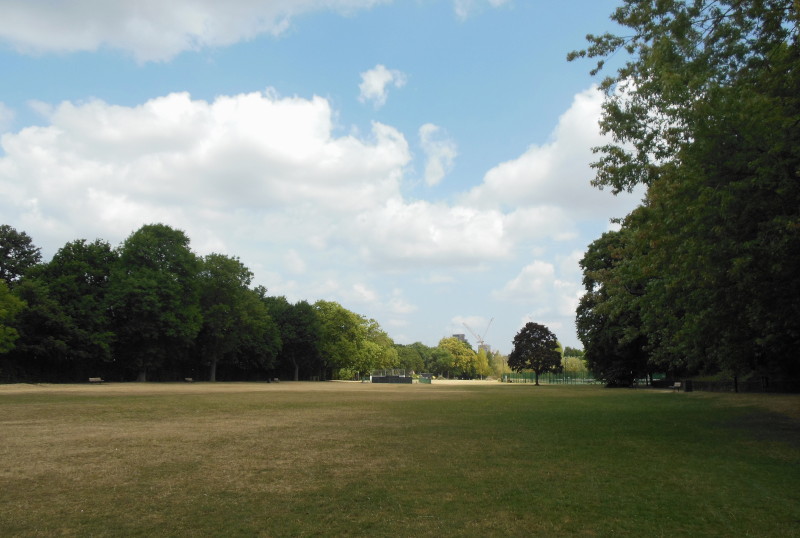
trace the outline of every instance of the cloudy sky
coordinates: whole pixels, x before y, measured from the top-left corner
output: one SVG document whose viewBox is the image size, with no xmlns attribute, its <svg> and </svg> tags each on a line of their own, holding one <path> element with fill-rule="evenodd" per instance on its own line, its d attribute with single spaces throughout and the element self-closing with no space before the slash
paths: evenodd
<svg viewBox="0 0 800 538">
<path fill-rule="evenodd" d="M 115 246 L 143 224 L 161 222 L 186 231 L 199 255 L 217 252 L 239 257 L 255 274 L 255 282 L 292 301 L 326 299 L 378 321 L 397 342 L 435 345 L 441 337 L 474 330 L 496 349 L 509 353 L 513 337 L 527 320 L 547 325 L 564 345 L 578 346 L 573 315 L 581 290 L 578 262 L 588 244 L 639 203 L 640 194 L 616 196 L 590 187 L 592 148 L 602 142 L 597 126 L 601 101 L 588 62 L 566 63 L 566 52 L 583 46 L 585 35 L 614 29 L 608 17 L 618 2 L 609 0 L 187 0 L 41 0 L 0 0 L 0 221 L 28 233 L 47 260 L 69 240 L 103 238 Z"/>
</svg>

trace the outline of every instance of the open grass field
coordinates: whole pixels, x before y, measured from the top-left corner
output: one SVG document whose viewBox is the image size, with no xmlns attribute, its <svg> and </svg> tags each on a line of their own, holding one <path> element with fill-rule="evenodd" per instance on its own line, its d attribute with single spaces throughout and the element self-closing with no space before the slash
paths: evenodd
<svg viewBox="0 0 800 538">
<path fill-rule="evenodd" d="M 800 396 L 681 393 L 589 387 L 485 384 L 381 385 L 331 382 L 264 384 L 110 384 L 87 386 L 0 385 L 0 536 L 571 536 L 800 536 Z"/>
</svg>

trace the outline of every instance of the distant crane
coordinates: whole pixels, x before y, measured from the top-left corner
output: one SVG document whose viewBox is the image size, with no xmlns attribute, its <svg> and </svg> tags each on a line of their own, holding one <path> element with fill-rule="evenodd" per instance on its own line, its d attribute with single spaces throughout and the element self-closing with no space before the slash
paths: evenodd
<svg viewBox="0 0 800 538">
<path fill-rule="evenodd" d="M 489 352 L 489 346 L 486 345 L 484 339 L 493 321 L 493 318 L 491 318 L 486 327 L 484 331 L 482 336 L 478 334 L 468 325 L 464 321 L 462 323 L 470 333 L 474 336 L 478 343 L 478 349 L 485 348 Z"/>
</svg>

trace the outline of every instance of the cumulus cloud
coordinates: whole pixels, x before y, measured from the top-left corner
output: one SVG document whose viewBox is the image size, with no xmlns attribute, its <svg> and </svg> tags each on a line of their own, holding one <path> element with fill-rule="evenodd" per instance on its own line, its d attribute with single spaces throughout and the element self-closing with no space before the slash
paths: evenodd
<svg viewBox="0 0 800 538">
<path fill-rule="evenodd" d="M 453 4 L 456 15 L 459 19 L 464 20 L 468 18 L 475 11 L 486 4 L 495 8 L 503 5 L 509 3 L 509 0 L 454 0 Z"/>
<path fill-rule="evenodd" d="M 545 324 L 551 330 L 559 332 L 568 331 L 573 332 L 575 312 L 583 292 L 580 282 L 580 272 L 577 268 L 577 262 L 584 253 L 576 251 L 556 261 L 535 260 L 521 269 L 519 273 L 501 288 L 492 292 L 492 298 L 503 303 L 514 303 L 524 305 L 535 305 L 535 307 L 523 317 L 520 327 L 529 321 Z"/>
<path fill-rule="evenodd" d="M 292 274 L 301 274 L 312 265 L 315 273 L 340 250 L 374 266 L 399 268 L 438 267 L 483 267 L 487 260 L 510 259 L 520 237 L 557 237 L 567 226 L 556 212 L 521 210 L 509 213 L 464 205 L 404 200 L 399 189 L 411 156 L 404 135 L 391 126 L 375 123 L 367 137 L 335 136 L 330 105 L 324 98 L 280 97 L 273 91 L 219 97 L 211 102 L 193 99 L 188 93 L 174 93 L 134 106 L 119 106 L 96 100 L 80 104 L 68 102 L 38 109 L 46 115 L 47 124 L 4 135 L 0 160 L 0 211 L 31 233 L 37 232 L 56 248 L 77 237 L 102 233 L 110 240 L 120 240 L 146 222 L 164 222 L 185 229 L 202 249 L 236 253 L 237 240 L 267 251 L 281 249 L 273 261 Z"/>
<path fill-rule="evenodd" d="M 625 193 L 613 198 L 607 191 L 587 187 L 594 174 L 589 164 L 597 158 L 590 149 L 608 141 L 599 133 L 598 122 L 600 118 L 603 95 L 594 87 L 576 95 L 571 106 L 561 117 L 547 144 L 531 146 L 524 154 L 515 159 L 499 164 L 486 173 L 481 184 L 470 190 L 463 198 L 462 203 L 479 207 L 506 208 L 520 206 L 551 206 L 562 207 L 583 218 L 607 217 L 610 211 L 618 210 L 620 217 L 630 211 L 641 198 L 641 191 L 636 191 L 632 196 Z"/>
<path fill-rule="evenodd" d="M 397 195 L 402 170 L 410 158 L 406 140 L 396 129 L 375 122 L 368 137 L 332 136 L 332 115 L 328 102 L 321 98 L 280 98 L 269 92 L 219 97 L 213 102 L 194 100 L 186 93 L 169 94 L 135 107 L 120 107 L 96 100 L 80 105 L 66 102 L 52 108 L 47 126 L 27 128 L 1 139 L 6 156 L 0 158 L 0 186 L 5 214 L 18 213 L 23 220 L 38 213 L 80 227 L 129 232 L 145 221 L 167 220 L 195 228 L 234 224 L 253 240 L 269 233 L 271 241 L 297 238 L 322 245 L 329 239 L 338 216 L 358 213 Z"/>
<path fill-rule="evenodd" d="M 420 145 L 426 157 L 426 161 L 424 177 L 425 183 L 430 186 L 438 184 L 444 177 L 448 173 L 452 170 L 455 159 L 457 155 L 457 146 L 453 141 L 442 134 L 442 129 L 433 124 L 428 123 L 419 128 L 419 133 Z"/>
<path fill-rule="evenodd" d="M 12 124 L 15 117 L 14 111 L 2 102 L 0 102 L 0 133 L 4 132 L 10 129 Z"/>
<path fill-rule="evenodd" d="M 28 0 L 3 0 L 0 21 L 0 38 L 21 52 L 30 53 L 93 51 L 105 46 L 126 51 L 142 62 L 168 60 L 182 52 L 230 45 L 237 42 L 252 39 L 261 34 L 281 35 L 289 26 L 292 18 L 305 13 L 323 10 L 331 10 L 345 13 L 369 8 L 386 0 L 230 0 L 223 2 L 215 0 L 171 0 L 167 2 L 152 0 L 139 0 L 135 2 L 112 2 L 105 0 L 83 0 L 79 2 L 32 2 Z"/>
<path fill-rule="evenodd" d="M 0 140 L 0 212 L 8 222 L 30 234 L 47 257 L 69 240 L 101 236 L 115 245 L 144 223 L 161 222 L 186 230 L 199 254 L 214 251 L 238 256 L 272 292 L 294 300 L 323 298 L 358 305 L 357 311 L 380 312 L 400 327 L 428 297 L 415 289 L 451 293 L 463 284 L 460 274 L 486 275 L 492 300 L 518 309 L 538 305 L 529 315 L 538 322 L 548 319 L 569 327 L 580 290 L 580 274 L 577 267 L 583 245 L 569 246 L 571 254 L 554 258 L 550 251 L 557 243 L 578 239 L 585 217 L 603 213 L 582 200 L 595 191 L 588 184 L 590 157 L 581 146 L 595 129 L 596 113 L 590 93 L 581 94 L 562 118 L 550 141 L 488 171 L 481 184 L 450 201 L 408 200 L 401 194 L 411 155 L 405 136 L 394 127 L 376 122 L 367 134 L 339 135 L 329 101 L 320 97 L 282 97 L 272 90 L 199 100 L 186 93 L 168 94 L 134 106 L 120 106 L 97 100 L 82 103 L 32 104 L 43 117 L 42 125 L 5 133 Z M 427 157 L 448 171 L 455 150 L 436 127 L 428 123 L 418 132 Z M 521 256 L 534 256 L 534 260 L 517 272 Z M 604 205 L 614 198 L 602 192 Z M 500 282 L 499 274 L 517 274 Z"/>
<path fill-rule="evenodd" d="M 402 289 L 396 288 L 392 290 L 392 293 L 388 305 L 391 312 L 396 315 L 410 314 L 417 310 L 416 306 L 408 302 L 404 297 Z"/>
<path fill-rule="evenodd" d="M 292 20 L 301 15 L 318 11 L 331 11 L 346 14 L 388 3 L 393 0 L 229 0 L 222 2 L 215 0 L 138 0 L 134 2 L 99 0 L 83 0 L 79 2 L 14 0 L 2 0 L 0 4 L 3 15 L 0 19 L 0 39 L 21 53 L 32 54 L 95 51 L 104 47 L 122 50 L 132 55 L 138 62 L 167 61 L 184 52 L 227 46 L 265 34 L 278 36 L 291 27 Z M 458 18 L 465 19 L 480 6 L 486 4 L 496 8 L 509 0 L 454 0 L 454 9 Z"/>
<path fill-rule="evenodd" d="M 385 204 L 361 215 L 357 221 L 355 235 L 363 239 L 362 251 L 367 261 L 392 267 L 411 267 L 422 262 L 448 266 L 479 266 L 488 258 L 506 258 L 510 255 L 512 246 L 504 231 L 504 215 L 495 211 L 483 211 L 461 206 L 452 206 L 421 201 L 407 202 L 397 198 L 388 200 Z"/>
<path fill-rule="evenodd" d="M 385 105 L 388 95 L 388 88 L 392 86 L 399 88 L 405 85 L 407 79 L 405 74 L 400 71 L 387 69 L 384 65 L 379 64 L 372 69 L 361 73 L 361 82 L 359 85 L 360 94 L 358 99 L 362 102 L 372 102 L 375 108 L 379 108 Z"/>
</svg>

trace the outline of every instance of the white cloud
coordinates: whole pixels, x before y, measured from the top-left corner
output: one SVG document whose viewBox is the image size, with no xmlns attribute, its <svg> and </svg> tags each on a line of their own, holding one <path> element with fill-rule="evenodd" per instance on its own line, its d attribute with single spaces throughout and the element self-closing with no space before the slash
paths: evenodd
<svg viewBox="0 0 800 538">
<path fill-rule="evenodd" d="M 455 12 L 458 18 L 462 20 L 467 19 L 470 15 L 484 4 L 488 3 L 493 8 L 499 7 L 510 2 L 510 0 L 454 0 L 453 3 Z"/>
<path fill-rule="evenodd" d="M 601 191 L 588 185 L 594 174 L 589 164 L 597 158 L 590 149 L 608 141 L 600 135 L 598 126 L 603 96 L 595 87 L 576 95 L 570 108 L 560 117 L 558 125 L 551 135 L 551 140 L 548 144 L 532 146 L 520 157 L 500 164 L 487 172 L 482 183 L 471 190 L 462 198 L 462 203 L 479 207 L 503 208 L 524 206 L 528 207 L 551 206 L 560 207 L 581 218 L 606 217 L 613 211 L 622 216 L 628 213 L 641 199 L 641 190 L 631 194 L 624 193 L 614 197 L 607 191 Z"/>
<path fill-rule="evenodd" d="M 461 206 L 452 206 L 421 201 L 407 202 L 395 197 L 378 207 L 364 213 L 359 217 L 354 235 L 364 239 L 362 251 L 368 261 L 396 268 L 427 264 L 476 267 L 490 260 L 509 257 L 512 247 L 504 230 L 504 215 L 495 211 L 483 211 Z"/>
<path fill-rule="evenodd" d="M 51 109 L 48 126 L 27 128 L 2 138 L 5 156 L 0 159 L 0 188 L 4 215 L 18 213 L 22 220 L 38 221 L 37 212 L 64 223 L 66 238 L 80 229 L 92 229 L 116 235 L 129 233 L 147 221 L 166 221 L 196 231 L 235 225 L 237 234 L 256 241 L 266 237 L 270 242 L 299 241 L 324 247 L 336 233 L 338 219 L 366 211 L 397 195 L 403 169 L 410 159 L 407 143 L 398 130 L 376 122 L 368 138 L 333 137 L 330 106 L 324 99 L 279 98 L 269 92 L 220 97 L 213 102 L 193 100 L 186 92 L 153 99 L 137 107 L 119 107 L 95 100 L 82 105 L 65 102 Z"/>
<path fill-rule="evenodd" d="M 298 274 L 304 274 L 307 270 L 307 264 L 301 255 L 295 249 L 291 249 L 284 255 L 284 263 L 287 270 L 291 273 Z"/>
<path fill-rule="evenodd" d="M 427 123 L 420 127 L 419 132 L 420 144 L 423 151 L 426 156 L 426 161 L 424 178 L 426 185 L 433 186 L 439 183 L 444 177 L 448 173 L 452 170 L 454 161 L 457 155 L 457 147 L 455 143 L 445 136 L 442 136 L 440 128 L 433 124 Z"/>
<path fill-rule="evenodd" d="M 496 299 L 529 302 L 539 299 L 545 295 L 551 296 L 555 280 L 555 269 L 551 263 L 540 261 L 535 261 L 523 268 L 520 274 L 506 284 L 503 289 L 494 294 Z"/>
<path fill-rule="evenodd" d="M 404 298 L 402 289 L 396 288 L 392 290 L 392 294 L 388 304 L 390 310 L 393 314 L 400 315 L 412 313 L 417 310 L 416 306 L 410 303 Z"/>
<path fill-rule="evenodd" d="M 362 283 L 357 283 L 352 286 L 352 300 L 361 303 L 373 303 L 377 301 L 378 295 L 375 290 Z"/>
<path fill-rule="evenodd" d="M 14 111 L 2 102 L 0 102 L 0 134 L 10 129 L 12 124 L 15 117 Z"/>
<path fill-rule="evenodd" d="M 546 313 L 556 316 L 573 316 L 582 292 L 579 281 L 569 279 L 573 274 L 570 267 L 568 276 L 558 272 L 553 263 L 537 260 L 522 269 L 518 275 L 506 283 L 502 289 L 493 292 L 493 298 L 499 300 L 540 305 L 539 313 Z"/>
<path fill-rule="evenodd" d="M 174 93 L 127 108 L 100 101 L 31 105 L 45 117 L 42 125 L 5 133 L 0 140 L 0 212 L 7 222 L 31 235 L 47 257 L 69 240 L 101 236 L 116 245 L 145 222 L 162 222 L 185 230 L 200 255 L 213 251 L 239 256 L 271 292 L 293 300 L 325 298 L 398 325 L 427 323 L 437 335 L 464 305 L 431 306 L 433 292 L 442 302 L 457 303 L 469 279 L 481 292 L 519 317 L 524 308 L 537 323 L 547 319 L 570 328 L 581 286 L 577 264 L 585 244 L 575 242 L 588 220 L 608 211 L 608 192 L 596 208 L 581 201 L 595 191 L 588 183 L 590 157 L 581 146 L 595 129 L 587 110 L 588 94 L 582 94 L 562 118 L 550 142 L 488 172 L 481 184 L 452 202 L 404 199 L 401 188 L 411 157 L 405 135 L 390 125 L 374 123 L 369 133 L 338 136 L 330 103 L 324 98 L 279 97 L 273 90 L 198 101 L 186 93 Z M 432 124 L 421 131 L 437 142 L 439 133 Z M 439 310 L 440 322 L 417 321 Z M 502 324 L 496 327 L 498 342 L 505 340 Z M 520 270 L 520 257 L 534 260 Z M 555 187 L 565 180 L 566 196 Z M 551 163 L 545 174 L 541 163 Z"/>
<path fill-rule="evenodd" d="M 397 88 L 404 86 L 407 80 L 405 74 L 400 71 L 387 69 L 384 65 L 378 64 L 375 68 L 361 73 L 361 77 L 362 81 L 359 85 L 360 94 L 358 99 L 362 102 L 372 102 L 376 109 L 385 105 L 388 95 L 388 87 L 392 85 Z"/>
<path fill-rule="evenodd" d="M 346 13 L 380 4 L 386 0 L 229 0 L 222 2 L 215 0 L 139 0 L 135 2 L 99 0 L 83 0 L 79 2 L 33 2 L 29 0 L 3 0 L 0 21 L 0 38 L 21 52 L 30 53 L 93 51 L 105 46 L 130 52 L 139 62 L 169 60 L 182 52 L 229 45 L 254 38 L 261 34 L 279 35 L 288 28 L 293 17 L 313 11 L 328 10 Z"/>
<path fill-rule="evenodd" d="M 103 234 L 108 241 L 118 241 L 146 222 L 163 222 L 185 229 L 202 249 L 237 253 L 236 244 L 255 245 L 264 252 L 255 257 L 268 270 L 273 263 L 295 274 L 327 262 L 342 252 L 375 266 L 400 270 L 423 267 L 483 268 L 487 263 L 513 256 L 516 241 L 538 237 L 557 237 L 569 225 L 557 210 L 527 209 L 505 214 L 495 209 L 404 200 L 399 187 L 411 155 L 404 136 L 393 127 L 375 123 L 368 137 L 334 136 L 331 107 L 324 98 L 283 98 L 270 91 L 219 97 L 212 102 L 192 99 L 188 93 L 169 94 L 130 108 L 95 100 L 80 104 L 66 102 L 50 107 L 38 106 L 48 123 L 3 136 L 4 156 L 0 158 L 0 209 L 5 216 L 43 238 L 42 246 L 54 249 L 75 238 Z"/>
</svg>

